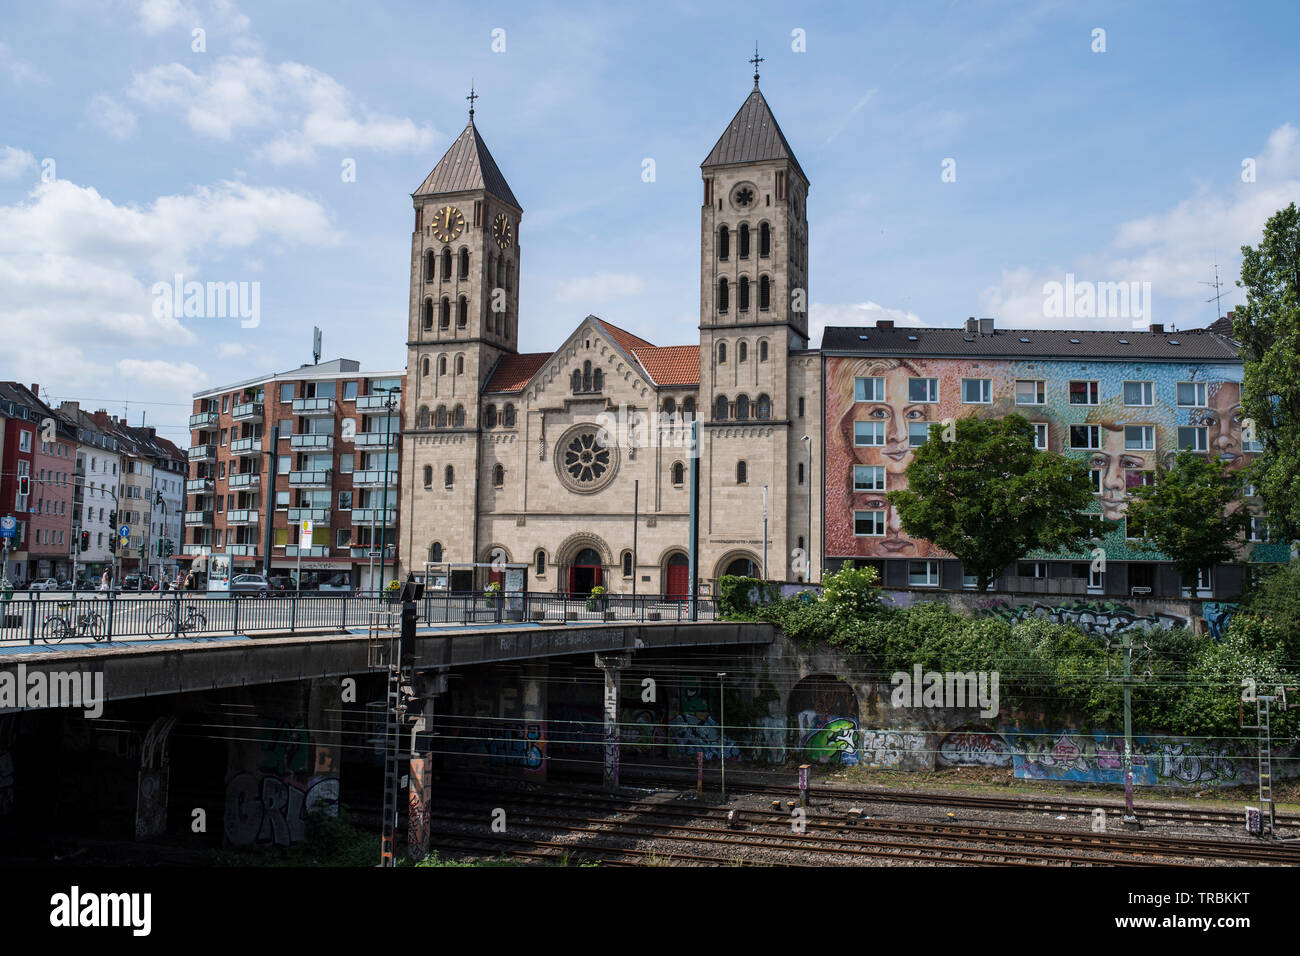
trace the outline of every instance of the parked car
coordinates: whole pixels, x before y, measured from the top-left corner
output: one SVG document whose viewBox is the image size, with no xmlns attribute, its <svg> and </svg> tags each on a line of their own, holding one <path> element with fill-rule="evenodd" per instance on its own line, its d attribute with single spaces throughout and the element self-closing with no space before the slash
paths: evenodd
<svg viewBox="0 0 1300 956">
<path fill-rule="evenodd" d="M 348 593 L 352 592 L 354 588 L 351 582 L 351 575 L 347 572 L 339 572 L 327 577 L 323 576 L 318 579 L 316 590 L 320 592 L 329 594 Z"/>
<path fill-rule="evenodd" d="M 149 591 L 153 588 L 154 582 L 152 578 L 148 575 L 141 575 L 137 573 L 133 573 L 125 576 L 122 583 L 121 590 L 126 592 L 143 591 Z"/>
<path fill-rule="evenodd" d="M 260 597 L 267 597 L 273 589 L 271 584 L 266 577 L 260 574 L 245 573 L 237 575 L 230 581 L 230 592 L 235 593 L 252 593 Z"/>
<path fill-rule="evenodd" d="M 273 575 L 268 578 L 268 584 L 272 593 L 279 593 L 284 594 L 291 593 L 297 590 L 296 583 L 291 575 L 283 574 L 281 575 Z"/>
</svg>

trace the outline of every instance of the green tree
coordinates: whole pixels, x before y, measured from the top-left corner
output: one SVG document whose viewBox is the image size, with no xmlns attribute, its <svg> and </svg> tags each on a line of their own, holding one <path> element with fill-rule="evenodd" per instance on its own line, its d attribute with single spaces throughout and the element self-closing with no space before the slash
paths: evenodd
<svg viewBox="0 0 1300 956">
<path fill-rule="evenodd" d="M 1172 469 L 1158 463 L 1154 485 L 1132 487 L 1126 512 L 1131 527 L 1140 530 L 1143 537 L 1142 548 L 1161 552 L 1169 557 L 1177 571 L 1185 577 L 1194 577 L 1199 571 L 1236 558 L 1235 544 L 1249 530 L 1250 516 L 1245 506 L 1228 513 L 1229 505 L 1240 499 L 1243 490 L 1241 472 L 1229 470 L 1218 456 L 1211 458 L 1185 449 L 1179 452 Z"/>
<path fill-rule="evenodd" d="M 1246 289 L 1247 303 L 1234 310 L 1234 336 L 1240 344 L 1244 362 L 1242 417 L 1254 425 L 1257 440 L 1263 444 L 1263 454 L 1251 467 L 1252 482 L 1257 486 L 1274 537 L 1289 541 L 1300 538 L 1300 212 L 1294 202 L 1268 219 L 1258 248 L 1242 246 L 1243 264 L 1238 285 Z"/>
<path fill-rule="evenodd" d="M 946 426 L 932 425 L 928 441 L 917 449 L 907 470 L 908 487 L 885 496 L 897 510 L 904 530 L 911 536 L 927 539 L 960 560 L 966 573 L 976 575 L 979 590 L 984 592 L 1004 568 L 1033 549 L 1055 550 L 1076 547 L 1088 536 L 1081 512 L 1094 502 L 1088 472 L 1082 461 L 1035 448 L 1033 424 L 1017 414 L 999 419 L 968 417 Z"/>
</svg>

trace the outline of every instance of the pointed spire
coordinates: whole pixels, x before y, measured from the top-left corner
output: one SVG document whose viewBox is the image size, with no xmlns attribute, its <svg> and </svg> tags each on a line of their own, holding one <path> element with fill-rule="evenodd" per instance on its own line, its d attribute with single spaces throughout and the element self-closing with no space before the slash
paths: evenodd
<svg viewBox="0 0 1300 956">
<path fill-rule="evenodd" d="M 757 43 L 756 41 L 754 56 L 749 61 L 754 67 L 754 89 L 759 90 L 759 75 L 758 64 L 766 59 L 759 56 Z"/>
<path fill-rule="evenodd" d="M 469 125 L 473 126 L 475 109 L 474 108 L 474 104 L 478 96 L 475 92 L 472 78 L 471 85 L 471 89 L 470 94 L 465 98 L 470 102 L 469 115 Z"/>
<path fill-rule="evenodd" d="M 763 61 L 756 49 L 754 57 L 750 62 L 755 64 L 755 88 L 749 94 L 702 164 L 702 168 L 784 159 L 790 161 L 801 177 L 807 178 L 777 122 L 763 94 L 758 88 L 757 62 Z"/>
<path fill-rule="evenodd" d="M 467 98 L 471 102 L 469 122 L 413 195 L 432 195 L 479 190 L 484 190 L 517 208 L 521 208 L 475 125 L 473 102 L 478 96 L 471 87 L 471 93 Z"/>
</svg>

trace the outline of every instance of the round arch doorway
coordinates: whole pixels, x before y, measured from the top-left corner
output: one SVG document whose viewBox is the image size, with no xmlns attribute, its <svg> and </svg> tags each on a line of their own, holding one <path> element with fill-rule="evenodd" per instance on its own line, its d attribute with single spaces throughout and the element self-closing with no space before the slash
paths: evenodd
<svg viewBox="0 0 1300 956">
<path fill-rule="evenodd" d="M 748 577 L 758 577 L 761 572 L 756 562 L 747 557 L 740 557 L 730 562 L 722 574 L 727 575 L 732 575 Z"/>
<path fill-rule="evenodd" d="M 589 594 L 593 588 L 603 583 L 603 568 L 599 553 L 591 548 L 584 548 L 577 553 L 569 567 L 568 591 L 574 594 Z"/>
<path fill-rule="evenodd" d="M 672 555 L 668 560 L 665 567 L 665 598 L 669 600 L 685 600 L 689 598 L 689 557 L 685 554 L 679 552 Z"/>
</svg>

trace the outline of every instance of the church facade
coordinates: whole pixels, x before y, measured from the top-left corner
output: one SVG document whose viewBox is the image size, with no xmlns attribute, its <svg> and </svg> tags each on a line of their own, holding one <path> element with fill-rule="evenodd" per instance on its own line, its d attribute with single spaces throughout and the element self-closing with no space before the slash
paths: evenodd
<svg viewBox="0 0 1300 956">
<path fill-rule="evenodd" d="M 698 453 L 699 567 L 704 594 L 723 573 L 746 573 L 778 580 L 818 580 L 821 548 L 821 356 L 808 348 L 808 182 L 755 80 L 752 90 L 701 165 L 699 342 L 654 344 L 591 314 L 550 352 L 519 353 L 520 300 L 522 207 L 471 120 L 415 193 L 412 241 L 399 552 L 404 570 L 448 569 L 452 588 L 481 588 L 510 567 L 506 585 L 540 591 L 585 593 L 598 584 L 613 593 L 686 597 L 692 455 Z M 697 424 L 697 453 L 689 436 Z"/>
</svg>

